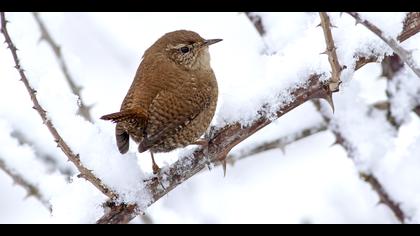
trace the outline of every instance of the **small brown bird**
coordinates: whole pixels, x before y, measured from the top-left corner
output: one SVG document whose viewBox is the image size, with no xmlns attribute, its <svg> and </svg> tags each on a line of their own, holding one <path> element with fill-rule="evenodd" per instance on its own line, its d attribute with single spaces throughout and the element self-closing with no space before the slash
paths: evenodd
<svg viewBox="0 0 420 236">
<path fill-rule="evenodd" d="M 157 173 L 159 169 L 154 160 L 153 153 L 166 152 L 192 144 L 206 144 L 203 140 L 199 140 L 200 136 L 206 131 L 214 115 L 218 97 L 218 87 L 215 75 L 210 65 L 210 57 L 208 46 L 223 40 L 215 39 L 206 40 L 193 31 L 179 30 L 164 35 L 145 51 L 144 55 L 131 86 L 123 101 L 119 112 L 102 116 L 101 119 L 113 121 L 116 125 L 115 135 L 118 148 L 123 155 L 129 148 L 129 136 L 139 145 L 137 150 L 141 153 L 150 149 L 153 166 L 153 172 Z"/>
</svg>

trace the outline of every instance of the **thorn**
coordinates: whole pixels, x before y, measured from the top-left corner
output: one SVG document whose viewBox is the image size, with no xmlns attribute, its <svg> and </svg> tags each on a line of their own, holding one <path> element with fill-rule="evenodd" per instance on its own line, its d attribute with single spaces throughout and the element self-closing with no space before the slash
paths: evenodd
<svg viewBox="0 0 420 236">
<path fill-rule="evenodd" d="M 24 198 L 25 200 L 32 196 L 36 196 L 35 195 L 32 191 L 33 190 L 29 190 L 26 194 Z"/>
<path fill-rule="evenodd" d="M 87 105 L 86 107 L 87 111 L 89 111 L 97 104 L 90 104 L 92 105 Z"/>
<path fill-rule="evenodd" d="M 324 97 L 320 97 L 325 100 L 326 100 L 332 109 L 333 113 L 335 112 L 334 101 L 333 103 L 332 92 L 330 91 L 328 91 L 326 95 Z"/>
<path fill-rule="evenodd" d="M 333 143 L 329 146 L 332 147 L 336 145 L 341 145 L 340 141 L 337 139 L 333 142 L 335 143 Z"/>
<path fill-rule="evenodd" d="M 75 93 L 80 94 L 80 93 L 83 88 L 84 87 L 78 86 L 77 86 L 74 88 L 75 92 Z"/>
<path fill-rule="evenodd" d="M 224 175 L 223 177 L 226 177 L 226 167 L 227 163 L 225 158 L 224 160 L 222 160 L 223 171 Z"/>
<path fill-rule="evenodd" d="M 57 139 L 55 139 L 54 142 L 58 143 L 60 141 Z"/>
<path fill-rule="evenodd" d="M 316 27 L 320 27 L 321 25 L 321 24 L 320 22 L 317 26 L 316 24 Z"/>
<path fill-rule="evenodd" d="M 337 26 L 333 25 L 330 21 L 329 27 L 330 25 L 330 28 L 337 28 Z"/>
<path fill-rule="evenodd" d="M 38 109 L 34 106 L 31 107 L 36 110 Z"/>
<path fill-rule="evenodd" d="M 385 203 L 381 198 L 377 203 L 377 205 L 385 204 Z"/>
<path fill-rule="evenodd" d="M 322 55 L 323 54 L 328 55 L 328 50 L 323 51 L 325 52 L 319 53 Z"/>
<path fill-rule="evenodd" d="M 340 72 L 348 68 L 346 67 L 348 66 L 344 65 L 340 67 L 342 68 L 341 69 Z M 341 80 L 340 83 L 341 85 Z"/>
<path fill-rule="evenodd" d="M 212 168 L 209 162 L 207 162 L 206 165 L 209 171 L 213 170 L 212 169 Z"/>
<path fill-rule="evenodd" d="M 284 156 L 286 154 L 285 145 L 281 145 L 279 148 L 281 151 Z"/>
</svg>

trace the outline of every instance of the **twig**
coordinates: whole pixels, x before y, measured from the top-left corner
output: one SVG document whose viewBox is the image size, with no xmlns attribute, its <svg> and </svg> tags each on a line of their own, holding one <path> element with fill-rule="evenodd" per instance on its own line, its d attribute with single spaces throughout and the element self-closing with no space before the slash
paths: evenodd
<svg viewBox="0 0 420 236">
<path fill-rule="evenodd" d="M 27 193 L 26 197 L 34 196 L 32 197 L 34 197 L 41 202 L 43 206 L 45 206 L 51 213 L 52 211 L 52 207 L 50 203 L 40 192 L 40 191 L 37 186 L 36 186 L 32 184 L 26 179 L 15 171 L 7 167 L 4 161 L 0 159 L 0 169 L 4 171 L 5 173 L 11 177 L 14 183 L 20 186 L 25 189 Z"/>
<path fill-rule="evenodd" d="M 20 145 L 27 145 L 34 148 L 34 152 L 35 156 L 46 164 L 50 166 L 54 169 L 56 169 L 66 176 L 69 177 L 74 174 L 72 169 L 68 166 L 64 167 L 60 167 L 58 162 L 56 158 L 53 157 L 48 154 L 42 152 L 38 149 L 39 147 L 25 136 L 23 133 L 18 130 L 13 130 L 11 134 L 12 137 L 16 138 Z"/>
<path fill-rule="evenodd" d="M 376 26 L 370 22 L 366 20 L 362 20 L 357 12 L 346 12 L 350 15 L 354 18 L 355 18 L 356 22 L 362 24 L 379 37 L 406 63 L 419 78 L 420 78 L 420 69 L 416 64 L 412 56 L 412 53 L 408 51 L 401 47 L 397 41 L 390 37 L 385 35 L 382 30 L 381 30 Z M 413 33 L 417 33 L 419 31 L 413 31 Z"/>
<path fill-rule="evenodd" d="M 233 154 L 229 155 L 227 163 L 232 165 L 239 160 L 259 153 L 274 149 L 279 149 L 283 150 L 285 146 L 305 138 L 323 131 L 327 130 L 328 126 L 323 122 L 308 128 L 301 130 L 297 131 L 297 132 L 290 135 L 285 136 L 269 142 L 265 142 L 261 144 L 251 148 L 246 148 L 241 150 L 236 153 L 238 154 Z"/>
<path fill-rule="evenodd" d="M 384 203 L 385 205 L 389 207 L 396 217 L 401 223 L 404 223 L 404 216 L 403 212 L 400 208 L 398 203 L 394 202 L 389 196 L 384 189 L 382 185 L 375 176 L 371 173 L 367 174 L 368 173 L 359 172 L 359 174 L 365 182 L 369 184 L 372 188 L 378 195 L 380 199 L 380 203 Z M 345 138 L 340 132 L 340 127 L 336 126 L 330 130 L 335 136 L 336 140 L 334 144 L 337 144 L 343 147 L 346 151 L 350 159 L 354 161 L 354 155 L 357 148 L 352 145 Z M 327 114 L 326 114 L 319 108 L 321 107 L 319 102 L 315 101 L 317 109 L 323 118 L 325 122 L 330 123 L 330 119 Z"/>
<path fill-rule="evenodd" d="M 336 49 L 332 35 L 330 27 L 331 27 L 331 23 L 329 17 L 326 12 L 319 12 L 320 17 L 321 21 L 321 25 L 324 33 L 324 37 L 326 42 L 327 48 L 325 52 L 328 56 L 328 59 L 332 69 L 331 77 L 331 81 L 330 82 L 329 87 L 332 92 L 338 91 L 339 90 L 339 86 L 341 82 L 340 76 L 342 68 L 341 67 L 339 63 L 338 58 L 336 53 Z"/>
<path fill-rule="evenodd" d="M 38 112 L 44 124 L 45 124 L 52 135 L 55 141 L 60 148 L 68 158 L 76 167 L 80 171 L 79 177 L 82 177 L 93 184 L 94 186 L 107 196 L 111 198 L 115 198 L 116 194 L 109 190 L 109 188 L 104 185 L 101 180 L 92 174 L 91 170 L 90 170 L 83 166 L 80 160 L 79 155 L 74 153 L 63 139 L 52 123 L 47 117 L 47 112 L 43 109 L 38 100 L 36 96 L 36 91 L 31 87 L 24 71 L 21 66 L 17 53 L 17 49 L 13 43 L 8 32 L 6 25 L 8 23 L 5 17 L 5 13 L 1 11 L 1 31 L 5 38 L 5 40 L 12 55 L 15 63 L 15 67 L 19 73 L 21 78 L 20 80 L 24 83 L 25 87 L 29 94 L 33 104 L 33 108 Z"/>
<path fill-rule="evenodd" d="M 408 13 L 404 21 L 403 26 L 403 31 L 397 38 L 400 42 L 404 41 L 408 38 L 420 31 L 420 12 L 411 12 L 409 13 Z"/>
<path fill-rule="evenodd" d="M 394 202 L 390 197 L 376 177 L 371 174 L 361 173 L 359 173 L 360 177 L 366 182 L 370 184 L 374 191 L 378 194 L 380 199 L 380 203 L 382 203 L 389 207 L 399 221 L 399 222 L 404 223 L 406 218 L 405 214 L 400 207 L 400 204 Z"/>
<path fill-rule="evenodd" d="M 420 117 L 420 105 L 416 107 L 415 107 L 413 111 Z"/>
<path fill-rule="evenodd" d="M 250 12 L 245 12 L 245 13 L 249 20 L 253 23 L 255 28 L 258 32 L 261 35 L 259 36 L 264 36 L 266 32 L 264 26 L 263 26 L 261 17 L 257 15 L 255 15 Z"/>
<path fill-rule="evenodd" d="M 394 54 L 393 55 L 385 57 L 383 61 L 381 62 L 382 72 L 382 76 L 384 76 L 387 80 L 387 86 L 386 95 L 389 101 L 390 100 L 395 96 L 390 90 L 391 83 L 394 78 L 395 74 L 401 70 L 403 68 L 404 64 L 401 60 L 398 55 Z M 401 125 L 401 122 L 396 120 L 398 119 L 393 115 L 391 107 L 392 103 L 388 102 L 386 108 L 386 114 L 387 120 L 397 131 Z M 400 89 L 398 87 L 398 85 L 396 89 Z"/>
<path fill-rule="evenodd" d="M 59 63 L 60 67 L 69 86 L 72 92 L 78 97 L 79 101 L 79 108 L 78 113 L 88 121 L 92 122 L 92 118 L 90 114 L 90 107 L 84 104 L 84 102 L 80 93 L 83 88 L 75 84 L 74 80 L 70 74 L 68 67 L 62 55 L 60 46 L 55 42 L 45 25 L 38 12 L 32 12 L 33 15 L 39 27 L 41 32 L 41 36 L 40 40 L 45 40 L 51 48 Z"/>
</svg>

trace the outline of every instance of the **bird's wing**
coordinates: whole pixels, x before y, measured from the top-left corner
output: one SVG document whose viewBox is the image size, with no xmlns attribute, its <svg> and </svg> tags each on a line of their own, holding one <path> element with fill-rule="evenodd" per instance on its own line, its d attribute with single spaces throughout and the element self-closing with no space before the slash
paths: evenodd
<svg viewBox="0 0 420 236">
<path fill-rule="evenodd" d="M 164 90 L 158 93 L 154 100 L 152 102 L 148 112 L 149 114 L 146 130 L 146 136 L 140 144 L 139 147 L 139 152 L 144 152 L 154 145 L 160 142 L 161 140 L 178 132 L 194 119 L 205 109 L 210 105 L 211 96 L 208 93 L 192 88 L 185 87 L 180 89 L 180 91 L 175 92 Z"/>
</svg>

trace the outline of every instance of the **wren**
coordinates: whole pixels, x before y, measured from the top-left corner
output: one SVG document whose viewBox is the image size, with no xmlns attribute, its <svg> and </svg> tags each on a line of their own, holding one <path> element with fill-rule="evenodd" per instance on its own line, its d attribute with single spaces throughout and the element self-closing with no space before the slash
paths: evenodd
<svg viewBox="0 0 420 236">
<path fill-rule="evenodd" d="M 137 144 L 139 153 L 150 150 L 153 166 L 153 172 L 157 173 L 159 169 L 155 162 L 153 153 L 168 152 L 195 143 L 203 143 L 199 138 L 207 130 L 214 115 L 218 98 L 218 87 L 215 75 L 210 65 L 209 45 L 222 41 L 222 39 L 204 39 L 198 34 L 192 31 L 180 30 L 165 34 L 146 50 L 144 54 L 133 81 L 123 101 L 119 112 L 101 116 L 102 120 L 110 120 L 116 124 L 115 134 L 117 146 L 121 155 L 129 150 L 129 140 L 130 136 Z"/>
</svg>

